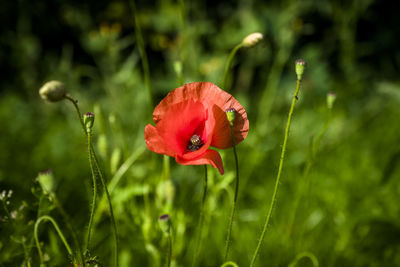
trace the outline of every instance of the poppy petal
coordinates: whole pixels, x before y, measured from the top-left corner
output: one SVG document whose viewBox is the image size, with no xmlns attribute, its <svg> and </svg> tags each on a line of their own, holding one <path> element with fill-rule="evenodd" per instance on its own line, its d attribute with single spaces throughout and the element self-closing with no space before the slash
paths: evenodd
<svg viewBox="0 0 400 267">
<path fill-rule="evenodd" d="M 176 162 L 183 165 L 198 165 L 209 164 L 218 169 L 218 170 L 221 175 L 225 173 L 224 172 L 223 163 L 219 153 L 217 151 L 213 150 L 207 150 L 204 154 L 199 157 L 195 159 L 187 160 L 179 156 L 176 157 Z"/>
<path fill-rule="evenodd" d="M 205 108 L 213 112 L 216 123 L 215 122 L 216 127 L 214 131 L 213 139 L 211 145 L 218 148 L 228 148 L 232 146 L 230 130 L 230 127 L 225 114 L 225 110 L 229 108 L 234 108 L 236 111 L 236 117 L 234 125 L 234 132 L 236 145 L 247 137 L 249 125 L 246 112 L 237 100 L 233 96 L 217 87 L 217 86 L 209 82 L 197 82 L 193 83 L 187 84 L 172 91 L 157 105 L 153 113 L 153 119 L 156 123 L 163 119 L 171 106 L 171 105 L 191 99 L 202 102 Z"/>
<path fill-rule="evenodd" d="M 148 149 L 156 153 L 169 155 L 170 156 L 175 157 L 176 154 L 177 153 L 167 147 L 163 139 L 159 134 L 157 130 L 153 125 L 149 124 L 145 127 L 145 138 Z"/>
<path fill-rule="evenodd" d="M 156 126 L 157 131 L 164 141 L 166 146 L 167 146 L 177 154 L 182 155 L 187 152 L 188 143 L 193 134 L 199 134 L 204 132 L 207 122 L 207 112 L 201 102 L 192 99 L 171 105 L 165 116 Z M 213 131 L 213 128 L 208 130 L 209 131 Z"/>
</svg>

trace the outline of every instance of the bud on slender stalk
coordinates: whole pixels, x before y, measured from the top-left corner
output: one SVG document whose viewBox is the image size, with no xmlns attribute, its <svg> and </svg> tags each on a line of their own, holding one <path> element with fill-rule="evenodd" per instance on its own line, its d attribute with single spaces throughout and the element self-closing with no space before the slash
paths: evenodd
<svg viewBox="0 0 400 267">
<path fill-rule="evenodd" d="M 39 89 L 39 93 L 42 99 L 43 99 L 50 102 L 55 102 L 60 101 L 64 99 L 66 95 L 66 91 L 65 86 L 62 82 L 53 80 L 46 83 Z"/>
<path fill-rule="evenodd" d="M 297 59 L 295 63 L 296 69 L 297 78 L 298 80 L 302 80 L 302 75 L 303 75 L 306 63 L 306 61 L 302 59 Z"/>
<path fill-rule="evenodd" d="M 336 93 L 334 92 L 329 92 L 327 95 L 327 105 L 328 109 L 332 109 L 334 103 L 336 99 Z"/>
<path fill-rule="evenodd" d="M 50 194 L 54 193 L 55 189 L 55 180 L 52 171 L 49 169 L 50 170 L 46 170 L 39 173 L 37 179 L 42 189 L 45 194 Z"/>
<path fill-rule="evenodd" d="M 227 118 L 228 122 L 229 120 L 230 126 L 234 126 L 233 125 L 236 115 L 236 110 L 233 108 L 229 108 L 225 110 L 225 111 Z"/>
<path fill-rule="evenodd" d="M 91 132 L 92 127 L 93 127 L 95 116 L 93 113 L 89 112 L 88 111 L 85 115 L 84 113 L 84 123 L 86 127 L 87 132 Z"/>
<path fill-rule="evenodd" d="M 263 36 L 261 33 L 257 32 L 250 34 L 243 39 L 242 43 L 243 47 L 245 47 L 249 48 L 254 46 L 262 40 Z"/>
<path fill-rule="evenodd" d="M 160 227 L 163 232 L 163 233 L 168 234 L 170 233 L 171 224 L 170 220 L 170 216 L 167 214 L 163 214 L 165 215 L 161 215 L 158 219 Z"/>
</svg>

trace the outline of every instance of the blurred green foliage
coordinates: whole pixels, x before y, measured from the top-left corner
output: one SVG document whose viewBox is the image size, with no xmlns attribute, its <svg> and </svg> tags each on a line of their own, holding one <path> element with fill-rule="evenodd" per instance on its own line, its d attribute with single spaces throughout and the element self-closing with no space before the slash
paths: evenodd
<svg viewBox="0 0 400 267">
<path fill-rule="evenodd" d="M 305 252 L 315 256 L 321 266 L 400 266 L 400 167 L 400 128 L 399 31 L 396 7 L 382 1 L 363 0 L 341 1 L 263 1 L 259 0 L 215 1 L 136 1 L 137 14 L 149 63 L 153 102 L 158 103 L 168 92 L 181 85 L 174 65 L 181 63 L 183 82 L 208 81 L 221 85 L 224 65 L 231 49 L 251 32 L 264 33 L 262 44 L 250 49 L 241 49 L 236 56 L 227 88 L 247 110 L 250 122 L 249 137 L 238 146 L 241 177 L 240 193 L 230 258 L 241 266 L 249 265 L 273 190 L 289 103 L 295 85 L 294 60 L 303 58 L 308 62 L 298 104 L 295 110 L 281 185 L 271 223 L 256 266 L 287 266 L 299 255 Z M 95 147 L 108 180 L 119 231 L 121 266 L 162 266 L 167 242 L 158 226 L 158 216 L 167 213 L 171 216 L 173 236 L 173 266 L 187 266 L 191 263 L 201 198 L 203 168 L 196 166 L 181 166 L 146 149 L 143 135 L 145 125 L 151 122 L 132 7 L 127 1 L 19 1 L 2 1 L 0 23 L 3 28 L 0 33 L 0 150 L 0 192 L 12 190 L 12 195 L 4 197 L 0 214 L 0 266 L 20 266 L 30 259 L 36 267 L 39 261 L 32 237 L 34 223 L 38 216 L 49 214 L 55 218 L 69 240 L 71 236 L 54 202 L 42 192 L 36 178 L 41 170 L 52 168 L 55 178 L 56 194 L 83 241 L 90 213 L 91 183 L 85 139 L 71 104 L 67 102 L 45 103 L 39 98 L 38 90 L 45 81 L 55 79 L 65 82 L 69 93 L 78 99 L 82 112 L 93 111 L 96 115 L 94 130 Z M 233 193 L 234 162 L 231 150 L 221 151 L 226 172 L 223 176 L 210 169 L 206 225 L 199 266 L 220 266 Z M 106 202 L 102 199 L 97 209 L 91 254 L 106 266 L 112 263 L 112 237 Z M 55 231 L 49 226 L 40 226 L 40 240 L 50 266 L 65 266 L 70 260 Z M 330 113 L 326 106 L 326 93 L 335 91 L 338 97 Z M 311 261 L 301 257 L 296 266 L 311 266 Z"/>
</svg>

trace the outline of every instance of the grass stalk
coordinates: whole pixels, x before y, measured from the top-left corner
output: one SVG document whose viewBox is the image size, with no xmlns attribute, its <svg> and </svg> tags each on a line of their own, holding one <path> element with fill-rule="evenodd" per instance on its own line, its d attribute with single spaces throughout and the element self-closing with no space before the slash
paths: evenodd
<svg viewBox="0 0 400 267">
<path fill-rule="evenodd" d="M 254 264 L 261 246 L 264 239 L 265 234 L 266 234 L 269 222 L 276 199 L 278 189 L 284 161 L 287 143 L 290 128 L 291 120 L 294 109 L 295 104 L 298 98 L 299 91 L 301 82 L 301 79 L 298 79 L 296 85 L 296 89 L 292 99 L 291 107 L 290 108 L 286 125 L 285 134 L 283 143 L 277 175 L 273 193 L 270 205 L 268 211 L 266 219 L 264 223 L 263 229 L 261 234 L 255 251 L 251 260 L 250 267 L 252 267 Z"/>
<path fill-rule="evenodd" d="M 235 192 L 233 201 L 231 214 L 229 222 L 228 231 L 226 241 L 225 253 L 224 258 L 224 263 L 227 259 L 229 254 L 230 245 L 231 241 L 231 235 L 234 218 L 236 209 L 238 195 L 239 185 L 239 168 L 238 159 L 235 142 L 234 138 L 234 134 L 232 124 L 230 127 L 232 140 L 233 152 L 235 159 L 236 175 Z"/>
<path fill-rule="evenodd" d="M 202 234 L 204 222 L 205 210 L 205 202 L 207 194 L 207 188 L 208 178 L 207 169 L 207 165 L 204 165 L 205 173 L 205 177 L 203 185 L 203 192 L 201 205 L 200 209 L 200 213 L 199 226 L 198 235 L 196 239 L 196 245 L 193 257 L 192 266 L 192 267 L 196 267 L 201 248 L 202 238 Z"/>
</svg>

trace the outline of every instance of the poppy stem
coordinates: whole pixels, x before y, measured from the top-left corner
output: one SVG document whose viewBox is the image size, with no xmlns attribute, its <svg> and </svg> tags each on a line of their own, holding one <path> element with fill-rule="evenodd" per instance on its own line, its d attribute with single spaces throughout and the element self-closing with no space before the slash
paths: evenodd
<svg viewBox="0 0 400 267">
<path fill-rule="evenodd" d="M 100 167 L 98 161 L 97 157 L 93 148 L 93 146 L 91 143 L 91 139 L 88 132 L 84 122 L 78 105 L 77 104 L 78 101 L 73 98 L 69 95 L 66 95 L 65 98 L 71 102 L 74 106 L 81 125 L 84 132 L 88 139 L 89 159 L 90 160 L 92 159 L 96 168 L 97 172 L 102 184 L 104 192 L 106 193 L 107 200 L 108 202 L 111 220 L 114 237 L 115 249 L 115 266 L 118 267 L 118 234 L 112 206 L 110 195 L 106 184 Z"/>
<path fill-rule="evenodd" d="M 196 267 L 197 263 L 197 260 L 200 253 L 202 237 L 202 232 L 204 221 L 204 215 L 205 203 L 207 192 L 208 175 L 207 172 L 207 165 L 204 165 L 205 173 L 205 177 L 203 187 L 203 193 L 201 205 L 200 210 L 199 229 L 197 238 L 196 243 L 196 247 L 193 258 L 192 267 Z"/>
<path fill-rule="evenodd" d="M 235 159 L 236 173 L 236 177 L 235 192 L 232 206 L 232 210 L 229 223 L 228 232 L 226 240 L 225 254 L 224 259 L 224 263 L 227 259 L 229 254 L 230 244 L 231 235 L 234 218 L 235 214 L 238 196 L 239 184 L 239 168 L 238 159 L 235 142 L 233 128 L 231 124 L 231 127 L 230 125 L 232 141 L 233 151 Z"/>
<path fill-rule="evenodd" d="M 171 263 L 172 251 L 172 240 L 171 233 L 169 232 L 167 237 L 168 239 L 168 244 L 167 259 L 166 266 L 169 267 L 170 267 Z"/>
<path fill-rule="evenodd" d="M 88 153 L 89 164 L 90 168 L 92 177 L 93 189 L 93 196 L 92 201 L 90 218 L 88 227 L 87 238 L 86 251 L 89 251 L 90 241 L 91 235 L 91 231 L 93 224 L 93 220 L 95 212 L 96 207 L 97 191 L 97 186 L 96 175 L 94 170 L 93 161 L 91 150 L 92 143 L 91 142 L 91 133 L 89 132 L 87 133 Z"/>
<path fill-rule="evenodd" d="M 285 155 L 288 137 L 290 128 L 291 120 L 294 109 L 295 104 L 298 98 L 299 91 L 301 82 L 301 79 L 297 79 L 296 88 L 295 93 L 293 97 L 286 125 L 285 133 L 280 159 L 277 176 L 271 201 L 267 215 L 260 238 L 258 239 L 258 243 L 250 264 L 250 267 L 252 267 L 254 264 L 263 241 L 265 235 L 268 227 L 269 222 L 276 199 L 279 184 L 283 166 Z"/>
<path fill-rule="evenodd" d="M 114 245 L 115 261 L 115 266 L 117 267 L 119 266 L 119 262 L 118 247 L 119 247 L 118 242 L 118 235 L 115 218 L 114 216 L 112 204 L 110 195 L 104 178 L 97 159 L 93 146 L 91 146 L 91 151 L 97 171 L 98 174 L 102 184 L 104 192 L 105 192 L 108 203 L 111 221 L 113 232 L 114 237 L 114 241 L 115 247 Z"/>
<path fill-rule="evenodd" d="M 51 222 L 56 230 L 56 231 L 64 245 L 70 255 L 73 255 L 70 247 L 62 232 L 53 218 L 47 215 L 46 215 L 39 217 L 36 221 L 34 227 L 34 236 L 40 260 L 40 266 L 45 266 L 43 253 L 41 249 L 39 240 L 38 235 L 38 228 L 41 222 L 47 220 Z M 78 266 L 74 261 L 74 266 Z"/>
<path fill-rule="evenodd" d="M 225 67 L 223 79 L 222 88 L 223 90 L 228 91 L 226 87 L 227 86 L 227 82 L 229 74 L 229 71 L 231 67 L 233 60 L 237 52 L 243 45 L 241 42 L 240 44 L 236 45 L 232 50 L 229 56 L 226 64 Z"/>
</svg>

